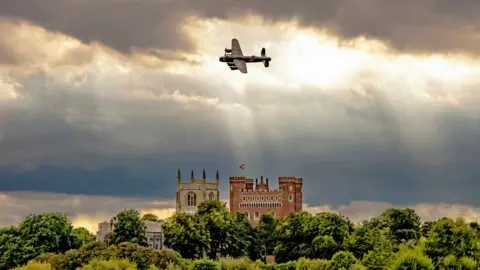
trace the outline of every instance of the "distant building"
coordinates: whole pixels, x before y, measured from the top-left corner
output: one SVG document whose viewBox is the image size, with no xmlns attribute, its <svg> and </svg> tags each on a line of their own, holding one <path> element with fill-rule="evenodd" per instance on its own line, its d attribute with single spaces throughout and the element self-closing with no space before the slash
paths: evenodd
<svg viewBox="0 0 480 270">
<path fill-rule="evenodd" d="M 176 205 L 176 212 L 183 212 L 192 213 L 196 212 L 198 206 L 201 202 L 209 200 L 219 200 L 220 196 L 219 189 L 219 174 L 218 169 L 216 173 L 216 178 L 215 182 L 207 182 L 205 168 L 202 175 L 202 179 L 195 179 L 194 175 L 194 171 L 191 172 L 191 176 L 189 182 L 182 183 L 180 170 L 178 170 L 177 175 L 177 182 Z"/>
<path fill-rule="evenodd" d="M 255 178 L 255 184 L 253 178 L 248 178 L 244 176 L 233 176 L 229 178 L 230 186 L 230 210 L 232 213 L 239 212 L 247 214 L 248 218 L 252 225 L 257 225 L 261 215 L 269 213 L 276 217 L 287 216 L 292 213 L 298 212 L 302 210 L 302 193 L 303 179 L 299 177 L 287 176 L 278 177 L 279 190 L 270 190 L 268 178 L 264 179 L 261 175 L 260 182 Z"/>
<path fill-rule="evenodd" d="M 159 250 L 164 248 L 164 239 L 161 224 L 162 226 L 162 222 L 157 222 L 147 220 L 143 222 L 146 227 L 145 237 L 146 236 L 148 246 L 154 249 Z M 104 242 L 104 243 L 108 244 L 108 234 L 114 231 L 114 224 L 111 222 L 105 221 L 98 224 L 98 230 L 96 234 L 96 241 Z"/>
<path fill-rule="evenodd" d="M 146 226 L 146 235 L 148 246 L 157 250 L 164 248 L 164 242 L 161 224 L 163 223 L 159 222 L 158 222 L 146 220 L 144 223 Z"/>
</svg>

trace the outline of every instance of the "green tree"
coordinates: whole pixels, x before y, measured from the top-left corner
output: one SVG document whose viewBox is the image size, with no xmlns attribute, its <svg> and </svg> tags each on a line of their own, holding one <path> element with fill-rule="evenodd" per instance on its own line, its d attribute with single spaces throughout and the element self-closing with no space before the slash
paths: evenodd
<svg viewBox="0 0 480 270">
<path fill-rule="evenodd" d="M 430 230 L 435 222 L 431 221 L 428 221 L 424 222 L 421 226 L 421 230 L 420 228 L 421 234 L 421 236 L 426 237 L 428 237 L 428 234 Z"/>
<path fill-rule="evenodd" d="M 99 259 L 106 260 L 112 257 L 111 253 L 104 243 L 100 242 L 91 242 L 82 246 L 78 249 L 72 249 L 66 252 L 59 258 L 55 258 L 58 269 L 67 270 L 74 270 L 90 261 L 95 258 Z"/>
<path fill-rule="evenodd" d="M 277 241 L 275 237 L 275 231 L 277 223 L 277 219 L 269 214 L 265 214 L 260 217 L 260 220 L 256 229 L 257 231 L 257 236 L 259 241 L 258 244 L 265 247 L 267 255 L 273 254 Z"/>
<path fill-rule="evenodd" d="M 95 235 L 89 232 L 86 228 L 81 227 L 79 228 L 73 228 L 72 231 L 73 240 L 72 244 L 72 248 L 76 249 L 88 243 L 95 241 L 96 237 Z"/>
<path fill-rule="evenodd" d="M 392 208 L 388 209 L 381 214 L 380 218 L 384 220 L 390 230 L 393 239 L 396 244 L 398 244 L 412 240 L 418 240 L 420 237 L 420 227 L 421 223 L 420 218 L 413 209 L 405 208 L 407 209 L 398 209 Z"/>
<path fill-rule="evenodd" d="M 443 218 L 435 222 L 431 229 L 428 237 L 425 243 L 425 253 L 436 262 L 438 262 L 448 255 L 453 255 L 457 257 L 467 256 L 474 257 L 479 253 L 479 240 L 476 231 L 461 219 L 454 221 L 449 218 Z"/>
<path fill-rule="evenodd" d="M 275 232 L 275 238 L 277 239 L 278 243 L 274 250 L 275 260 L 280 263 L 297 260 L 301 257 L 311 257 L 303 255 L 306 254 L 311 255 L 311 245 L 308 246 L 305 235 L 305 230 L 312 218 L 311 214 L 302 211 L 302 212 L 293 213 L 285 217 L 280 217 L 277 222 L 277 226 Z"/>
<path fill-rule="evenodd" d="M 209 200 L 199 204 L 196 216 L 200 223 L 205 224 L 205 228 L 209 233 L 209 240 L 210 246 L 207 252 L 208 257 L 211 259 L 216 259 L 220 256 L 235 256 L 237 257 L 247 255 L 247 249 L 249 245 L 247 234 L 252 232 L 247 219 L 243 214 L 230 213 L 224 204 L 218 200 Z"/>
<path fill-rule="evenodd" d="M 49 252 L 62 253 L 72 248 L 74 240 L 72 233 L 73 226 L 71 224 L 66 214 L 60 213 L 46 213 L 42 214 L 32 214 L 26 217 L 19 227 L 19 232 L 24 244 L 24 245 L 33 247 L 37 253 L 35 256 L 40 254 Z"/>
<path fill-rule="evenodd" d="M 193 215 L 186 213 L 176 213 L 168 219 L 162 225 L 164 237 L 164 244 L 168 247 L 173 249 L 180 253 L 182 257 L 189 259 L 201 258 L 205 252 L 209 249 L 209 240 L 210 238 L 208 230 L 206 230 L 204 222 L 199 222 Z"/>
<path fill-rule="evenodd" d="M 304 233 L 304 244 L 306 245 L 306 249 L 302 255 L 309 258 L 330 259 L 333 254 L 343 249 L 345 241 L 354 229 L 353 223 L 345 217 L 341 215 L 333 213 L 320 213 L 308 219 Z"/>
<path fill-rule="evenodd" d="M 23 265 L 29 261 L 29 260 L 37 255 L 37 253 L 33 247 L 25 244 L 25 243 L 21 237 L 19 229 L 15 227 L 9 227 L 0 229 L 0 269 L 11 269 Z"/>
<path fill-rule="evenodd" d="M 389 237 L 389 231 L 386 227 L 378 226 L 379 222 L 375 219 L 371 219 L 370 221 L 365 221 L 358 227 L 355 230 L 348 238 L 345 243 L 347 249 L 353 253 L 358 259 L 362 259 L 364 255 L 371 251 L 375 249 L 380 249 L 384 251 L 393 251 L 391 243 Z"/>
<path fill-rule="evenodd" d="M 393 251 L 389 250 L 384 250 L 380 248 L 378 249 L 371 250 L 363 256 L 362 260 L 362 264 L 371 270 L 381 270 L 386 269 L 392 259 L 394 255 Z"/>
<path fill-rule="evenodd" d="M 434 265 L 431 259 L 423 254 L 421 250 L 417 247 L 413 248 L 404 247 L 400 247 L 400 251 L 395 255 L 395 259 L 392 262 L 390 269 L 395 270 L 408 270 L 412 269 L 421 270 L 434 270 Z"/>
<path fill-rule="evenodd" d="M 225 244 L 222 250 L 222 256 L 236 257 L 242 257 L 250 255 L 252 244 L 257 244 L 258 242 L 256 238 L 257 236 L 253 228 L 246 215 L 242 213 L 233 213 L 228 215 L 227 237 L 225 240 Z"/>
<path fill-rule="evenodd" d="M 345 251 L 340 251 L 334 254 L 328 268 L 333 270 L 340 269 L 349 269 L 354 265 L 358 262 L 357 261 L 355 257 L 352 253 Z"/>
<path fill-rule="evenodd" d="M 476 270 L 478 266 L 477 262 L 472 258 L 468 257 L 462 257 L 459 259 L 454 255 L 449 255 L 445 257 L 441 263 L 439 268 L 443 270 Z"/>
<path fill-rule="evenodd" d="M 147 213 L 143 215 L 141 219 L 143 221 L 153 221 L 157 222 L 161 220 L 155 215 L 151 213 Z"/>
<path fill-rule="evenodd" d="M 139 212 L 134 209 L 125 209 L 116 215 L 113 219 L 114 228 L 111 237 L 111 242 L 114 244 L 119 244 L 125 242 L 129 242 L 145 246 L 147 245 L 147 240 L 145 234 L 146 228 L 145 224 L 141 221 Z"/>
</svg>

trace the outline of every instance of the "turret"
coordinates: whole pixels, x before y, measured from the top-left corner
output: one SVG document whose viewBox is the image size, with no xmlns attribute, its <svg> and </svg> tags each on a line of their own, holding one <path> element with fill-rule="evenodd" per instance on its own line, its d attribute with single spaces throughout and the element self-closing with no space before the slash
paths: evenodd
<svg viewBox="0 0 480 270">
<path fill-rule="evenodd" d="M 218 185 L 220 180 L 219 176 L 219 172 L 217 169 L 216 174 L 216 184 Z"/>
<path fill-rule="evenodd" d="M 181 182 L 181 173 L 179 168 L 177 171 L 177 184 L 180 184 Z"/>
<path fill-rule="evenodd" d="M 202 176 L 202 183 L 206 183 L 206 173 L 205 169 L 203 169 Z"/>
<path fill-rule="evenodd" d="M 191 182 L 194 183 L 195 181 L 194 176 L 194 172 L 192 169 L 191 174 Z"/>
</svg>

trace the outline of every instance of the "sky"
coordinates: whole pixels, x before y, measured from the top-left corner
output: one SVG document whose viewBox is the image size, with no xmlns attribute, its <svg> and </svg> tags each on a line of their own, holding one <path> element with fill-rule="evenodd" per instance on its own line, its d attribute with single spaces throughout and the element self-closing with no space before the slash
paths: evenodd
<svg viewBox="0 0 480 270">
<path fill-rule="evenodd" d="M 75 225 L 95 231 L 97 223 L 108 219 L 123 209 L 133 207 L 143 213 L 152 212 L 165 218 L 174 213 L 177 169 L 181 169 L 183 179 L 187 182 L 192 169 L 199 178 L 204 168 L 212 182 L 219 169 L 221 199 L 228 201 L 228 176 L 245 175 L 253 178 L 268 177 L 275 187 L 277 177 L 287 175 L 304 177 L 304 209 L 310 212 L 336 211 L 358 221 L 379 214 L 388 207 L 413 207 L 425 221 L 445 216 L 475 220 L 479 217 L 480 159 L 480 91 L 480 2 L 471 0 L 390 1 L 386 0 L 265 1 L 163 0 L 46 0 L 40 1 L 2 0 L 0 9 L 0 226 L 16 225 L 29 213 L 66 211 Z M 218 60 L 233 38 L 239 39 L 244 55 L 259 55 L 263 47 L 272 60 L 268 69 L 261 64 L 248 64 L 249 74 L 232 71 Z M 246 172 L 239 169 L 239 164 L 247 164 Z"/>
</svg>

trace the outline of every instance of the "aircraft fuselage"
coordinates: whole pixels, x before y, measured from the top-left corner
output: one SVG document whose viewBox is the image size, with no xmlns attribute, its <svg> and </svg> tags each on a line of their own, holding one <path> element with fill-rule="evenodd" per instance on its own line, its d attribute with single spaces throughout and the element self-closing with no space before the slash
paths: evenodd
<svg viewBox="0 0 480 270">
<path fill-rule="evenodd" d="M 233 56 L 228 55 L 220 57 L 220 62 L 225 62 L 227 63 L 232 62 L 236 59 L 238 60 L 242 60 L 248 63 L 253 63 L 267 61 L 271 61 L 271 58 L 269 57 L 255 56 Z"/>
</svg>

